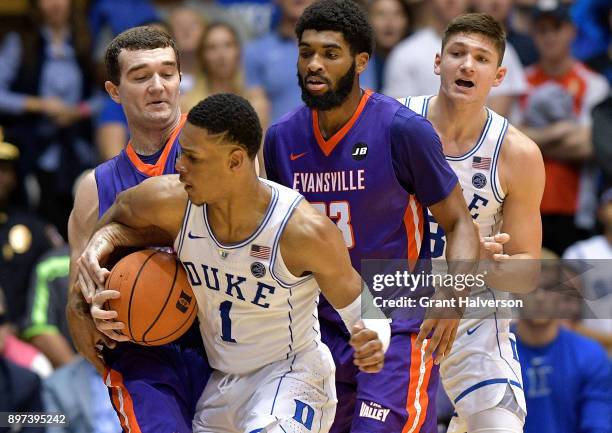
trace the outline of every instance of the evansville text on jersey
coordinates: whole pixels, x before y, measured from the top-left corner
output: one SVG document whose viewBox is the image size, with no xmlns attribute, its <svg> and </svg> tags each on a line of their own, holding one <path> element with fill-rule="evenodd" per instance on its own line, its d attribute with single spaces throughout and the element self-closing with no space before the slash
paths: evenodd
<svg viewBox="0 0 612 433">
<path fill-rule="evenodd" d="M 297 172 L 293 173 L 293 181 L 292 188 L 297 191 L 304 193 L 339 192 L 361 190 L 365 190 L 365 170 L 361 169 L 357 170 L 347 170 L 318 173 L 308 172 Z"/>
</svg>

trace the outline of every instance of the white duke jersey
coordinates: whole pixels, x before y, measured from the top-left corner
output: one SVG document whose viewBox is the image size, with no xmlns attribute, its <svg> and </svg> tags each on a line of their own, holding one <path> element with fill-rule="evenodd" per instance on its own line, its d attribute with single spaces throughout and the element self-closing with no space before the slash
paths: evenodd
<svg viewBox="0 0 612 433">
<path fill-rule="evenodd" d="M 225 245 L 216 239 L 208 221 L 206 205 L 197 206 L 188 201 L 182 228 L 174 244 L 175 250 L 187 273 L 197 301 L 201 333 L 210 365 L 221 372 L 232 374 L 244 374 L 258 369 L 273 362 L 288 359 L 299 352 L 312 349 L 321 344 L 317 311 L 317 306 L 320 290 L 313 276 L 295 277 L 289 272 L 283 260 L 279 245 L 281 236 L 294 209 L 303 198 L 299 193 L 275 183 L 261 179 L 272 190 L 271 200 L 265 216 L 257 230 L 247 239 L 237 244 Z"/>
<path fill-rule="evenodd" d="M 487 108 L 487 120 L 480 137 L 474 147 L 464 154 L 456 157 L 446 156 L 447 161 L 458 177 L 463 190 L 463 194 L 472 218 L 479 223 L 481 236 L 491 236 L 499 232 L 502 216 L 502 207 L 504 196 L 500 183 L 497 169 L 501 145 L 508 127 L 508 120 Z M 446 244 L 443 230 L 429 213 L 430 223 L 432 258 L 444 257 Z M 429 102 L 433 96 L 419 96 L 398 99 L 407 107 L 426 118 Z"/>
<path fill-rule="evenodd" d="M 479 411 L 505 403 L 504 397 L 511 388 L 520 410 L 509 404 L 507 408 L 517 413 L 520 419 L 526 410 L 522 386 L 522 380 L 514 336 L 509 329 L 509 312 L 494 308 L 490 309 L 478 308 L 471 312 L 469 307 L 460 323 L 451 354 L 443 360 L 440 371 L 445 389 L 453 402 L 460 418 L 464 418 Z M 499 232 L 501 226 L 504 194 L 499 181 L 498 166 L 501 148 L 508 126 L 508 120 L 487 108 L 487 120 L 479 139 L 469 151 L 458 157 L 445 156 L 458 177 L 469 212 L 473 219 L 478 222 L 481 236 L 491 236 Z M 446 242 L 444 232 L 429 212 L 432 256 L 434 268 L 435 272 L 446 272 L 445 256 Z M 429 102 L 433 96 L 419 96 L 399 99 L 401 103 L 426 118 Z M 473 290 L 471 296 L 490 299 L 509 295 L 485 287 L 481 290 Z"/>
</svg>

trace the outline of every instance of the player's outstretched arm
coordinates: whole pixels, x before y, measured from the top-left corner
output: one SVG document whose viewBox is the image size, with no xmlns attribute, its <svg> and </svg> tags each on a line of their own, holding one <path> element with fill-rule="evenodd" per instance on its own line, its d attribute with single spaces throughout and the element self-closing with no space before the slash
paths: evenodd
<svg viewBox="0 0 612 433">
<path fill-rule="evenodd" d="M 506 191 L 503 208 L 503 220 L 501 232 L 506 234 L 490 239 L 485 239 L 484 250 L 497 251 L 495 244 L 503 243 L 503 253 L 487 255 L 485 266 L 487 273 L 485 280 L 487 284 L 499 290 L 517 293 L 527 293 L 534 290 L 538 281 L 542 236 L 540 205 L 545 183 L 545 172 L 541 152 L 535 143 L 516 128 L 510 126 L 507 133 L 500 157 L 499 174 L 503 187 Z"/>
<path fill-rule="evenodd" d="M 458 275 L 473 274 L 477 269 L 480 250 L 479 238 L 477 230 L 468 211 L 459 183 L 457 183 L 449 195 L 444 199 L 429 207 L 432 214 L 446 234 L 447 243 L 446 258 L 449 274 Z M 432 333 L 426 348 L 426 357 L 435 353 L 434 363 L 440 364 L 443 358 L 449 354 L 453 345 L 462 312 L 458 310 L 436 308 L 428 312 L 420 328 L 416 343 L 417 347 Z M 455 299 L 468 293 L 458 292 L 452 288 L 448 289 L 442 288 L 437 288 L 434 298 L 447 299 Z"/>
<path fill-rule="evenodd" d="M 361 307 L 362 279 L 352 266 L 342 235 L 336 225 L 330 220 L 304 201 L 295 210 L 281 238 L 280 248 L 285 263 L 292 274 L 297 276 L 313 274 L 324 296 L 339 313 L 352 336 L 350 342 L 355 351 L 354 363 L 363 371 L 374 373 L 380 371 L 384 364 L 384 355 L 390 339 L 390 328 L 387 319 L 361 319 Z M 379 317 L 384 317 L 378 309 Z M 368 292 L 366 287 L 364 293 Z"/>
<path fill-rule="evenodd" d="M 86 175 L 78 185 L 73 209 L 68 222 L 68 235 L 70 247 L 70 268 L 68 302 L 66 308 L 66 314 L 69 328 L 73 342 L 78 352 L 94 365 L 101 374 L 104 370 L 104 366 L 99 356 L 95 345 L 104 344 L 112 348 L 114 343 L 97 330 L 90 314 L 90 303 L 94 294 L 87 291 L 86 287 L 77 281 L 78 270 L 77 261 L 85 249 L 96 224 L 98 216 L 98 201 L 97 189 L 93 171 Z"/>
<path fill-rule="evenodd" d="M 78 261 L 79 269 L 79 279 L 91 292 L 95 292 L 90 312 L 98 329 L 114 340 L 125 341 L 126 337 L 116 332 L 125 325 L 112 320 L 116 317 L 116 312 L 105 310 L 103 306 L 107 300 L 119 297 L 119 292 L 104 289 L 104 284 L 109 272 L 101 265 L 115 249 L 120 247 L 171 246 L 180 229 L 187 200 L 187 196 L 177 176 L 159 176 L 147 180 L 137 186 L 125 191 L 119 195 L 111 208 L 106 213 L 98 225 L 107 224 L 95 232 Z"/>
</svg>

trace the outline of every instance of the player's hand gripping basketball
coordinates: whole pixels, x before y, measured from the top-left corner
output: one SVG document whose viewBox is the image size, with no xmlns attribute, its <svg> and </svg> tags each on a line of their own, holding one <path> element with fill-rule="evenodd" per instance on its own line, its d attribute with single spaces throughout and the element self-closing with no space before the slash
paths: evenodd
<svg viewBox="0 0 612 433">
<path fill-rule="evenodd" d="M 354 363 L 361 371 L 369 373 L 376 373 L 383 369 L 384 363 L 384 354 L 383 345 L 375 331 L 365 328 L 362 321 L 353 326 L 351 338 L 349 342 L 354 350 Z"/>
<path fill-rule="evenodd" d="M 77 262 L 78 268 L 78 281 L 85 298 L 91 304 L 90 311 L 97 329 L 109 338 L 120 342 L 129 341 L 129 338 L 116 331 L 125 328 L 125 324 L 114 320 L 117 316 L 117 311 L 103 309 L 105 304 L 109 299 L 117 299 L 120 295 L 118 291 L 105 289 L 105 282 L 110 272 L 105 268 L 101 267 L 100 263 L 103 263 L 114 250 L 114 246 L 108 235 L 112 230 L 112 224 L 94 234 L 87 247 Z"/>
</svg>

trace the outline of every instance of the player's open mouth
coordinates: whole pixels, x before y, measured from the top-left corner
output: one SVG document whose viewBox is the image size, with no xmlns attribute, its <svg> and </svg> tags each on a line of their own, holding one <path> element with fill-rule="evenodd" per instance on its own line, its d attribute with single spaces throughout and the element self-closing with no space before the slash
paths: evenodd
<svg viewBox="0 0 612 433">
<path fill-rule="evenodd" d="M 157 101 L 153 101 L 149 103 L 148 104 L 148 105 L 156 107 L 159 107 L 163 105 L 163 104 L 167 104 L 167 101 L 163 100 L 159 100 Z"/>
<path fill-rule="evenodd" d="M 321 79 L 321 78 L 314 77 L 310 77 L 305 80 L 307 88 L 312 91 L 318 91 L 323 89 L 327 86 L 327 82 Z"/>
<path fill-rule="evenodd" d="M 454 82 L 458 85 L 458 86 L 466 88 L 470 88 L 474 87 L 474 83 L 472 81 L 459 79 Z"/>
</svg>

